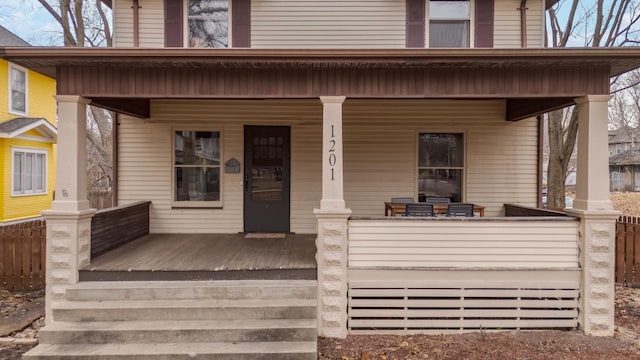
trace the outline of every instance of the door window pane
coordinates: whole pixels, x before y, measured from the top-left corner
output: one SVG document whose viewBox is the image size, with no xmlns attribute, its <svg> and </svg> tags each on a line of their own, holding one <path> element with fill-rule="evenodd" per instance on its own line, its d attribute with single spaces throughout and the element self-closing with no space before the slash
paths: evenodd
<svg viewBox="0 0 640 360">
<path fill-rule="evenodd" d="M 228 0 L 189 0 L 188 7 L 189 46 L 200 48 L 228 48 Z"/>
<path fill-rule="evenodd" d="M 252 168 L 251 191 L 251 198 L 255 201 L 275 201 L 282 200 L 283 196 L 283 167 L 254 167 Z"/>
</svg>

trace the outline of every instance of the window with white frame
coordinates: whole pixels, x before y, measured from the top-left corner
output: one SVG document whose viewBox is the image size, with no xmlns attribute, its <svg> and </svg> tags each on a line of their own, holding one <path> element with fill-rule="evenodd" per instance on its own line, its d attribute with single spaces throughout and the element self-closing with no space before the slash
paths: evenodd
<svg viewBox="0 0 640 360">
<path fill-rule="evenodd" d="M 204 48 L 224 48 L 228 47 L 229 41 L 229 0 L 188 0 L 187 5 L 188 42 L 189 47 Z"/>
<path fill-rule="evenodd" d="M 453 202 L 462 202 L 464 171 L 464 141 L 463 134 L 455 133 L 419 133 L 418 138 L 418 190 L 420 197 L 443 197 L 448 198 Z"/>
<path fill-rule="evenodd" d="M 12 195 L 26 195 L 47 194 L 47 150 L 16 148 L 12 148 Z"/>
<path fill-rule="evenodd" d="M 26 69 L 18 67 L 12 64 L 9 67 L 9 112 L 22 115 L 26 115 L 27 111 L 27 73 Z"/>
<path fill-rule="evenodd" d="M 470 47 L 470 0 L 430 0 L 429 5 L 429 48 L 465 48 Z"/>
<path fill-rule="evenodd" d="M 174 150 L 173 181 L 173 202 L 174 206 L 197 207 L 204 207 L 221 206 L 221 171 L 220 167 L 221 151 L 221 132 L 215 131 L 175 130 L 173 146 Z"/>
</svg>

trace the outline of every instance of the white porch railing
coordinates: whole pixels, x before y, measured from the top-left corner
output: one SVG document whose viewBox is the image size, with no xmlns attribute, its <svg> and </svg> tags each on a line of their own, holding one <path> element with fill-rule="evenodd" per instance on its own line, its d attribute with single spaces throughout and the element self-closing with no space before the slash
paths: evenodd
<svg viewBox="0 0 640 360">
<path fill-rule="evenodd" d="M 430 333 L 443 333 L 481 330 L 571 328 L 577 327 L 580 271 L 578 263 L 578 221 L 573 218 L 537 218 L 416 219 L 404 218 L 353 219 L 349 220 L 348 329 L 350 333 L 383 333 L 387 334 Z"/>
</svg>

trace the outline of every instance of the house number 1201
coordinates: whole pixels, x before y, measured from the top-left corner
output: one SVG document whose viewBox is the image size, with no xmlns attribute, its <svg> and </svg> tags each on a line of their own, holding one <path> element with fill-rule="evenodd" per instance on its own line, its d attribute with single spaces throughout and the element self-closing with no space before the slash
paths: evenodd
<svg viewBox="0 0 640 360">
<path fill-rule="evenodd" d="M 335 152 L 336 142 L 334 132 L 334 125 L 331 125 L 331 136 L 329 142 L 329 155 L 328 159 L 330 167 L 331 175 L 331 181 L 335 181 L 334 169 L 337 159 Z"/>
</svg>

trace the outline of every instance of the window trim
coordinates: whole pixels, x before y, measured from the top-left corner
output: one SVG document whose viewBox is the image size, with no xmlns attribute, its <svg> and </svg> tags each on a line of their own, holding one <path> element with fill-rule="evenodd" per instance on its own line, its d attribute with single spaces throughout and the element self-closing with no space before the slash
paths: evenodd
<svg viewBox="0 0 640 360">
<path fill-rule="evenodd" d="M 28 112 L 29 86 L 29 78 L 28 69 L 12 63 L 9 63 L 8 70 L 8 112 L 16 115 L 27 116 Z M 23 72 L 25 75 L 25 108 L 24 112 L 17 110 L 13 109 L 12 85 L 11 82 L 11 74 L 12 70 L 17 70 Z"/>
<path fill-rule="evenodd" d="M 469 46 L 465 48 L 475 48 L 474 44 L 475 44 L 475 6 L 476 0 L 469 0 L 469 17 L 468 21 L 469 25 L 469 36 L 468 34 Z M 425 17 L 425 48 L 431 48 L 429 39 L 430 33 L 430 24 L 431 20 L 429 11 L 429 7 L 431 0 L 426 0 L 427 2 L 425 9 L 426 14 Z M 433 19 L 437 21 L 447 20 L 445 19 Z M 457 19 L 452 19 L 459 22 L 463 20 Z M 463 47 L 459 49 L 464 49 Z"/>
<path fill-rule="evenodd" d="M 467 174 L 468 164 L 467 160 L 468 154 L 467 133 L 466 129 L 455 130 L 447 129 L 419 129 L 415 131 L 414 138 L 414 171 L 414 198 L 418 199 L 420 191 L 419 188 L 419 175 L 420 169 L 439 168 L 442 167 L 419 167 L 419 158 L 420 144 L 419 140 L 420 134 L 458 134 L 462 135 L 463 153 L 463 167 L 453 167 L 450 169 L 462 169 L 461 199 L 462 203 L 467 201 Z"/>
<path fill-rule="evenodd" d="M 49 157 L 47 149 L 34 148 L 16 147 L 12 146 L 11 149 L 11 196 L 14 197 L 34 196 L 47 195 L 48 193 L 49 181 L 48 175 Z M 26 189 L 19 192 L 15 191 L 14 173 L 15 165 L 15 152 L 31 153 L 36 155 L 41 154 L 45 155 L 44 178 L 44 191 L 35 191 L 35 181 L 38 174 L 34 171 L 32 175 L 34 183 L 34 190 L 28 193 Z M 21 177 L 23 183 L 27 176 Z M 37 163 L 34 163 L 33 166 L 35 167 Z M 24 189 L 24 183 L 23 186 Z"/>
<path fill-rule="evenodd" d="M 190 48 L 189 29 L 189 0 L 183 0 L 183 48 Z M 227 23 L 228 27 L 227 40 L 227 48 L 232 48 L 232 40 L 233 42 L 232 33 L 232 0 L 227 0 L 228 4 Z M 223 47 L 218 49 L 224 49 Z"/>
<path fill-rule="evenodd" d="M 189 127 L 174 127 L 170 129 L 171 149 L 171 182 L 170 186 L 171 192 L 171 208 L 209 208 L 219 209 L 223 208 L 224 180 L 224 175 L 223 152 L 224 148 L 223 143 L 223 132 L 221 128 L 198 127 L 199 126 Z M 175 191 L 176 178 L 175 149 L 175 133 L 178 131 L 202 131 L 215 132 L 219 133 L 220 159 L 220 164 L 216 166 L 220 169 L 220 201 L 180 201 L 176 200 Z M 210 167 L 215 168 L 215 165 L 210 165 L 206 167 Z M 199 167 L 194 165 L 193 165 L 188 167 Z"/>
</svg>

